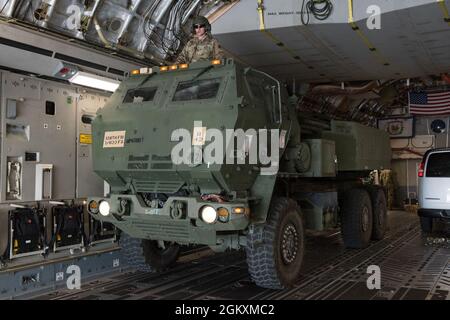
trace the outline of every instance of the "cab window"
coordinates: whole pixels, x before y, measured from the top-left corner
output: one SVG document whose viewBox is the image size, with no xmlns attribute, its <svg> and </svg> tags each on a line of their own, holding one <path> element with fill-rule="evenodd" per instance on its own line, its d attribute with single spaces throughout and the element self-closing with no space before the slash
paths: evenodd
<svg viewBox="0 0 450 320">
<path fill-rule="evenodd" d="M 143 88 L 129 89 L 126 94 L 123 100 L 123 103 L 133 103 L 148 102 L 153 100 L 155 96 L 157 89 L 157 87 L 145 87 L 147 88 Z"/>
<path fill-rule="evenodd" d="M 262 101 L 263 103 L 264 101 L 264 96 L 265 94 L 262 88 L 262 82 L 254 78 L 248 78 L 248 82 L 253 99 Z"/>
<path fill-rule="evenodd" d="M 172 101 L 187 101 L 196 100 L 211 99 L 217 96 L 222 78 L 215 78 L 213 79 L 208 79 L 189 81 L 183 81 L 178 84 L 174 95 Z"/>
<path fill-rule="evenodd" d="M 249 89 L 253 99 L 257 101 L 266 108 L 265 110 L 269 119 L 275 123 L 279 123 L 280 119 L 280 109 L 279 98 L 278 83 L 272 79 L 267 77 L 262 73 L 252 70 L 246 73 L 246 78 Z"/>
</svg>

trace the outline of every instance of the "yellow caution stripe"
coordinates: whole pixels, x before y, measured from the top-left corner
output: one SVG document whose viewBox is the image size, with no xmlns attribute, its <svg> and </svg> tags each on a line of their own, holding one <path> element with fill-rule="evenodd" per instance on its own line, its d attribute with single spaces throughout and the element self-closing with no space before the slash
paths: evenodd
<svg viewBox="0 0 450 320">
<path fill-rule="evenodd" d="M 444 21 L 450 26 L 450 17 L 448 9 L 445 3 L 445 0 L 437 0 L 438 3 L 443 13 L 444 17 Z"/>
<path fill-rule="evenodd" d="M 363 33 L 354 20 L 353 11 L 353 0 L 348 0 L 348 22 L 353 30 L 354 30 L 364 43 L 367 48 L 372 52 L 380 63 L 386 66 L 389 66 L 390 64 L 387 60 L 371 42 L 365 34 Z"/>
<path fill-rule="evenodd" d="M 289 48 L 279 39 L 266 29 L 264 15 L 264 9 L 263 0 L 257 0 L 258 6 L 257 5 L 257 10 L 258 12 L 260 25 L 259 26 L 259 30 L 273 42 L 278 46 L 282 48 L 285 52 L 289 53 L 294 59 L 299 61 L 310 69 L 313 69 L 313 67 L 308 65 L 299 55 L 295 53 L 295 51 Z"/>
</svg>

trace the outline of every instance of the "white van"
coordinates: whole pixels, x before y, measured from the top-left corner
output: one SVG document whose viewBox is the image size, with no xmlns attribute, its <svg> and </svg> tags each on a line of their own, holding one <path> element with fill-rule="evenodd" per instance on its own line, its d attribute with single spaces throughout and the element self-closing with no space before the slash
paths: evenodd
<svg viewBox="0 0 450 320">
<path fill-rule="evenodd" d="M 432 232 L 433 228 L 433 223 L 436 219 L 445 220 L 450 223 L 450 148 L 444 148 L 442 149 L 433 149 L 428 151 L 424 156 L 419 168 L 418 174 L 419 178 L 419 207 L 418 214 L 420 218 L 422 231 L 426 233 Z"/>
</svg>

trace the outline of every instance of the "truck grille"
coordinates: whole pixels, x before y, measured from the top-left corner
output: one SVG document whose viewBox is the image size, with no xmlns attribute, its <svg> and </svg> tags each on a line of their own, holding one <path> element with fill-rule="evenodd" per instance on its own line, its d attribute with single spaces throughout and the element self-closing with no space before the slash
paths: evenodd
<svg viewBox="0 0 450 320">
<path fill-rule="evenodd" d="M 174 193 L 178 191 L 184 183 L 180 181 L 152 181 L 138 180 L 133 183 L 135 187 L 138 192 L 157 193 Z"/>
<path fill-rule="evenodd" d="M 177 241 L 184 242 L 188 241 L 189 237 L 189 224 L 183 221 L 178 223 L 174 221 L 166 222 L 162 221 L 149 223 L 146 223 L 138 221 L 133 221 L 131 226 L 137 229 L 142 233 L 146 234 L 146 237 L 150 239 L 159 239 L 171 241 Z"/>
</svg>

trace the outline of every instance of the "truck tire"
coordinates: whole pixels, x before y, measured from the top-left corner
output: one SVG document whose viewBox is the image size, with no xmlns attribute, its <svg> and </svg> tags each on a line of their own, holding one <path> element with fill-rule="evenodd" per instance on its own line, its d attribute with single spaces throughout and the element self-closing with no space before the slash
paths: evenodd
<svg viewBox="0 0 450 320">
<path fill-rule="evenodd" d="M 164 248 L 161 248 L 158 241 L 150 240 L 143 240 L 142 245 L 144 253 L 146 263 L 151 266 L 153 270 L 158 271 L 163 271 L 173 266 L 176 262 L 179 256 L 180 252 L 180 248 L 178 244 L 168 242 L 164 241 Z"/>
<path fill-rule="evenodd" d="M 365 248 L 369 243 L 371 238 L 373 225 L 372 203 L 369 194 L 366 190 L 359 188 L 353 189 L 346 193 L 343 199 L 341 221 L 341 228 L 344 245 L 348 248 Z"/>
<path fill-rule="evenodd" d="M 385 193 L 382 188 L 371 188 L 370 193 L 372 203 L 373 219 L 372 236 L 372 240 L 379 240 L 383 239 L 386 232 L 387 226 L 387 202 Z"/>
<path fill-rule="evenodd" d="M 159 248 L 157 241 L 149 240 L 145 240 L 137 238 L 133 238 L 122 232 L 119 242 L 122 248 L 122 255 L 129 266 L 141 271 L 147 272 L 162 271 L 172 266 L 178 258 L 180 250 L 179 246 L 176 244 L 172 244 L 164 243 L 168 246 L 164 249 Z"/>
<path fill-rule="evenodd" d="M 304 250 L 304 232 L 300 210 L 295 201 L 282 197 L 272 199 L 271 208 L 266 223 L 259 225 L 255 225 L 251 227 L 247 236 L 247 241 L 246 252 L 248 268 L 251 278 L 257 286 L 273 289 L 280 289 L 292 286 L 298 278 L 303 260 Z"/>
<path fill-rule="evenodd" d="M 433 218 L 425 217 L 420 217 L 420 223 L 421 229 L 423 233 L 432 233 L 433 229 Z"/>
</svg>

